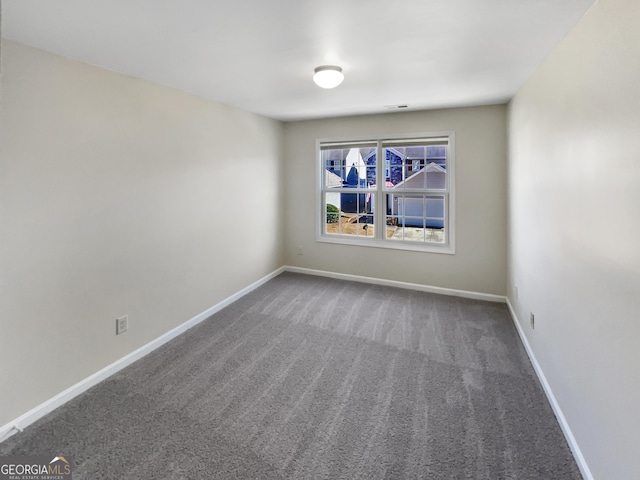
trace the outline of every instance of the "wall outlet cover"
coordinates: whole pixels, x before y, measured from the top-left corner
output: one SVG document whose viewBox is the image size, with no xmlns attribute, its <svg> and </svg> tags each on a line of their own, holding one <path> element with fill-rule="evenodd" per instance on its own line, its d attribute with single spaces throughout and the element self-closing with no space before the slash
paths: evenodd
<svg viewBox="0 0 640 480">
<path fill-rule="evenodd" d="M 116 335 L 120 335 L 128 330 L 128 315 L 124 315 L 119 317 L 116 319 Z"/>
</svg>

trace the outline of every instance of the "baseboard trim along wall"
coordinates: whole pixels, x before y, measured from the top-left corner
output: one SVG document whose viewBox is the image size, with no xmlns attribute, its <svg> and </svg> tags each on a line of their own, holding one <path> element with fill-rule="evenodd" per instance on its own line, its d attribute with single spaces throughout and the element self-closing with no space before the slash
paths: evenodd
<svg viewBox="0 0 640 480">
<path fill-rule="evenodd" d="M 0 442 L 30 425 L 52 411 L 156 349 L 262 285 L 285 271 L 291 272 L 407 289 L 452 296 L 503 303 L 507 304 L 515 327 L 528 355 L 578 465 L 585 480 L 594 480 L 592 475 L 562 411 L 518 321 L 516 314 L 508 298 L 504 296 L 424 285 L 370 277 L 289 266 L 285 266 L 278 269 L 223 300 L 217 304 L 88 377 L 39 405 L 0 428 Z"/>
<path fill-rule="evenodd" d="M 517 316 L 508 298 L 507 297 L 506 302 L 516 329 L 534 369 L 557 419 L 578 466 L 585 480 L 595 480 L 575 438 L 546 378 L 543 371 L 534 354 L 521 326 Z"/>
<path fill-rule="evenodd" d="M 489 301 L 500 303 L 506 303 L 506 296 L 461 290 L 418 284 L 378 278 L 311 269 L 291 266 L 284 266 L 285 271 L 352 281 L 408 289 L 451 296 L 455 296 L 473 299 Z"/>
<path fill-rule="evenodd" d="M 60 406 L 71 400 L 95 385 L 111 376 L 196 325 L 285 271 L 284 266 L 260 279 L 178 326 L 109 365 L 58 394 L 0 428 L 0 442 L 25 428 Z"/>
<path fill-rule="evenodd" d="M 384 279 L 289 266 L 283 266 L 194 317 L 81 381 L 63 391 L 0 428 L 0 442 L 20 431 L 62 405 L 146 355 L 181 334 L 270 280 L 285 271 L 333 278 L 421 291 L 439 294 L 504 303 L 507 297 L 497 295 L 459 290 L 397 281 Z"/>
</svg>

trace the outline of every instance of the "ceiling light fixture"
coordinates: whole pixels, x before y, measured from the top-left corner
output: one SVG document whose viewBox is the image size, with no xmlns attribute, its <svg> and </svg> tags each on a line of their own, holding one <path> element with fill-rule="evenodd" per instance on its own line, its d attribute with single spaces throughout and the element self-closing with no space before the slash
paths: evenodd
<svg viewBox="0 0 640 480">
<path fill-rule="evenodd" d="M 338 66 L 326 65 L 315 68 L 313 79 L 316 84 L 322 88 L 329 89 L 334 88 L 341 84 L 344 79 L 344 76 L 342 72 L 342 68 Z"/>
</svg>

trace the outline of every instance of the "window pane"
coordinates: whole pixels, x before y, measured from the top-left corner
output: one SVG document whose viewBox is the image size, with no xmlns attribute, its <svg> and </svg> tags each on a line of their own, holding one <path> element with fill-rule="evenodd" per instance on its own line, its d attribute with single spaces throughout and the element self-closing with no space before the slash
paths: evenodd
<svg viewBox="0 0 640 480">
<path fill-rule="evenodd" d="M 324 229 L 325 233 L 330 234 L 347 235 L 352 236 L 373 238 L 375 234 L 374 223 L 373 206 L 375 202 L 375 196 L 371 193 L 355 193 L 333 192 L 325 192 L 325 198 L 326 210 L 325 214 Z"/>
<path fill-rule="evenodd" d="M 324 232 L 328 234 L 341 234 L 341 223 L 340 200 L 340 192 L 328 192 L 324 194 L 324 199 L 323 204 L 325 205 L 324 218 Z"/>
<path fill-rule="evenodd" d="M 393 188 L 393 186 L 401 182 L 403 178 L 403 168 L 404 170 L 403 158 L 399 151 L 389 148 L 383 150 L 385 173 L 386 188 Z"/>
<path fill-rule="evenodd" d="M 376 181 L 377 183 L 376 174 L 376 167 L 374 166 L 367 166 L 366 169 L 367 174 L 366 172 L 367 187 L 374 188 L 376 187 Z"/>
<path fill-rule="evenodd" d="M 429 196 L 431 197 L 426 197 L 425 212 L 428 227 L 437 228 L 444 228 L 445 208 L 443 196 Z"/>
<path fill-rule="evenodd" d="M 385 147 L 383 151 L 388 165 L 386 174 L 387 188 L 396 190 L 419 189 L 439 189 L 444 191 L 447 187 L 446 178 L 447 166 L 446 145 L 431 146 L 427 145 L 417 145 L 407 146 L 395 145 L 391 147 Z"/>
<path fill-rule="evenodd" d="M 343 183 L 344 173 L 344 167 L 347 150 L 341 149 L 333 149 L 331 150 L 324 150 L 321 152 L 324 171 L 323 187 L 328 188 L 332 188 L 341 187 Z"/>
<path fill-rule="evenodd" d="M 389 194 L 385 195 L 385 208 L 386 238 L 396 240 L 444 243 L 445 239 L 445 199 L 444 195 Z"/>
<path fill-rule="evenodd" d="M 426 170 L 426 189 L 446 190 L 446 172 L 440 167 L 436 165 L 430 165 Z"/>
<path fill-rule="evenodd" d="M 325 149 L 321 150 L 322 159 L 325 172 L 323 188 L 335 188 L 344 186 L 348 188 L 375 188 L 376 179 L 375 150 L 373 155 L 371 155 L 371 148 L 345 148 Z M 365 155 L 363 158 L 363 151 Z"/>
<path fill-rule="evenodd" d="M 330 189 L 333 188 L 339 188 L 343 186 L 343 181 L 341 175 L 341 170 L 339 166 L 338 168 L 334 169 L 326 168 L 324 172 L 324 188 Z"/>
</svg>

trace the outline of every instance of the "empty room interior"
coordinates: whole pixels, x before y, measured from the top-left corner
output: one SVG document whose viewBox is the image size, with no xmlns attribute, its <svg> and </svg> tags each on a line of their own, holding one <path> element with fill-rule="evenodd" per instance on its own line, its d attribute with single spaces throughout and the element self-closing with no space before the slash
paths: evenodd
<svg viewBox="0 0 640 480">
<path fill-rule="evenodd" d="M 640 477 L 640 2 L 632 0 L 291 1 L 3 0 L 1 4 L 0 277 L 0 462 L 31 454 L 68 459 L 74 478 L 158 478 L 567 479 L 632 480 Z M 320 84 L 335 75 L 337 86 Z"/>
</svg>

